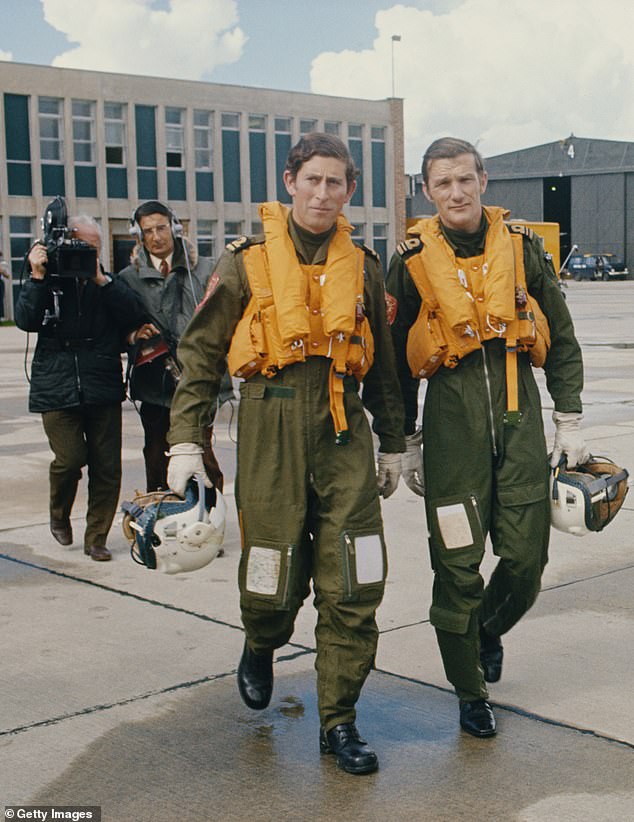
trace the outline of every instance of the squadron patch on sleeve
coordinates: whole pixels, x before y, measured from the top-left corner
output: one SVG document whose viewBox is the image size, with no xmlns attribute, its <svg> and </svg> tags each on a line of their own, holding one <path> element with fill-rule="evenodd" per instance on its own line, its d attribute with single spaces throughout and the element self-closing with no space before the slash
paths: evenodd
<svg viewBox="0 0 634 822">
<path fill-rule="evenodd" d="M 196 307 L 195 311 L 198 312 L 203 306 L 213 295 L 216 289 L 220 282 L 220 277 L 217 271 L 214 271 L 208 281 L 205 293 L 202 300 L 200 302 Z"/>
<path fill-rule="evenodd" d="M 386 311 L 386 316 L 388 325 L 391 326 L 394 322 L 396 318 L 397 314 L 398 306 L 398 300 L 386 291 L 385 293 Z"/>
</svg>

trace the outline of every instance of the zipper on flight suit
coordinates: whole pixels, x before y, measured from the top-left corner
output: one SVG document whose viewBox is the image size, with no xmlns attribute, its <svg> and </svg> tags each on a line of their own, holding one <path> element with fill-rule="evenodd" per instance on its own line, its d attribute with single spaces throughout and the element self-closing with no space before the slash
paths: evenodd
<svg viewBox="0 0 634 822">
<path fill-rule="evenodd" d="M 292 543 L 287 546 L 287 557 L 285 577 L 280 601 L 283 607 L 287 607 L 288 603 L 288 594 L 290 583 L 292 563 L 293 549 L 294 547 Z"/>
<path fill-rule="evenodd" d="M 484 530 L 483 528 L 479 510 L 476 496 L 472 494 L 469 498 L 474 511 L 475 516 L 480 529 L 481 534 L 484 536 Z"/>
<path fill-rule="evenodd" d="M 493 456 L 497 457 L 498 455 L 496 443 L 496 431 L 493 410 L 493 405 L 491 393 L 491 384 L 484 343 L 481 343 L 482 358 L 488 409 L 491 433 L 491 443 Z"/>
<path fill-rule="evenodd" d="M 352 583 L 350 571 L 350 566 L 355 554 L 355 549 L 354 542 L 347 533 L 343 533 L 344 543 L 343 569 L 344 595 L 346 599 L 351 598 L 353 593 L 352 588 Z"/>
</svg>

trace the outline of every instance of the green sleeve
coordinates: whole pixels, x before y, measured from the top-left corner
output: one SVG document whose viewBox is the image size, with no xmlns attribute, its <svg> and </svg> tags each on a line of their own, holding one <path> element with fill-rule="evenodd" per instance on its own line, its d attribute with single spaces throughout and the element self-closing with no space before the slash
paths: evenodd
<svg viewBox="0 0 634 822">
<path fill-rule="evenodd" d="M 385 287 L 380 263 L 371 256 L 366 254 L 365 267 L 365 305 L 374 340 L 374 362 L 363 381 L 362 401 L 373 417 L 373 429 L 379 438 L 381 451 L 385 453 L 396 453 L 405 451 L 405 443 L 403 433 L 403 408 L 397 380 L 395 358 L 386 313 Z"/>
<path fill-rule="evenodd" d="M 412 377 L 407 358 L 407 340 L 409 332 L 417 317 L 421 306 L 421 298 L 410 276 L 404 261 L 399 254 L 395 252 L 390 262 L 386 283 L 386 291 L 396 303 L 392 311 L 391 331 L 396 360 L 397 375 L 404 404 L 405 422 L 404 433 L 409 435 L 415 432 L 418 415 L 418 395 L 420 380 Z"/>
<path fill-rule="evenodd" d="M 572 319 L 549 257 L 544 252 L 541 242 L 537 237 L 524 239 L 524 258 L 528 291 L 538 302 L 548 321 L 551 338 L 551 346 L 544 366 L 547 388 L 554 402 L 555 410 L 562 412 L 582 412 L 581 394 L 583 387 L 583 364 L 580 346 L 576 338 Z"/>
<path fill-rule="evenodd" d="M 171 445 L 183 442 L 192 442 L 202 445 L 204 432 L 212 422 L 215 414 L 220 382 L 226 370 L 226 357 L 235 328 L 243 313 L 249 298 L 248 284 L 240 253 L 224 251 L 210 279 L 208 295 L 203 301 L 186 328 L 178 346 L 178 359 L 182 369 L 182 376 L 178 384 L 172 403 L 168 441 Z"/>
</svg>

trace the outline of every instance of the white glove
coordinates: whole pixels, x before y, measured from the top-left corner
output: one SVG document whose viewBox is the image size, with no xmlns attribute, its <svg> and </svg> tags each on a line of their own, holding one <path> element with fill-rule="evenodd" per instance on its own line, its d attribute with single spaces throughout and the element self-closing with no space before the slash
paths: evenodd
<svg viewBox="0 0 634 822">
<path fill-rule="evenodd" d="M 563 454 L 566 458 L 567 467 L 571 469 L 589 460 L 590 454 L 580 431 L 580 422 L 583 418 L 582 414 L 574 412 L 561 412 L 553 411 L 552 418 L 556 425 L 556 429 L 550 465 L 555 468 Z"/>
<path fill-rule="evenodd" d="M 401 474 L 401 461 L 402 455 L 399 453 L 384 453 L 378 452 L 378 468 L 377 479 L 379 494 L 385 499 L 392 495 L 396 489 L 398 485 L 399 478 Z"/>
<path fill-rule="evenodd" d="M 405 436 L 406 446 L 406 451 L 402 456 L 402 472 L 403 480 L 411 491 L 420 496 L 424 496 L 425 490 L 423 472 L 422 445 L 422 428 L 419 428 L 414 434 Z"/>
<path fill-rule="evenodd" d="M 170 458 L 168 464 L 167 479 L 168 487 L 178 495 L 184 497 L 188 480 L 195 476 L 201 476 L 206 487 L 211 488 L 212 484 L 205 471 L 202 455 L 203 451 L 202 447 L 194 443 L 180 443 L 173 446 L 167 454 Z"/>
</svg>

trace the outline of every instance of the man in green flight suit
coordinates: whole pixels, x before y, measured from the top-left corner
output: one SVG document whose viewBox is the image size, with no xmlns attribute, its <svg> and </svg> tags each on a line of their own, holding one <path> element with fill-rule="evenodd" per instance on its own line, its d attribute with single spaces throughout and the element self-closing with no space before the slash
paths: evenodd
<svg viewBox="0 0 634 822">
<path fill-rule="evenodd" d="M 581 354 L 570 316 L 549 258 L 540 241 L 525 225 L 506 224 L 507 211 L 480 204 L 488 180 L 481 156 L 471 144 L 451 137 L 434 141 L 423 157 L 424 194 L 437 210 L 437 216 L 417 222 L 392 258 L 386 283 L 390 319 L 405 410 L 406 460 L 420 455 L 421 435 L 424 442 L 424 487 L 425 503 L 434 580 L 430 620 L 435 629 L 447 677 L 460 699 L 461 728 L 478 737 L 492 736 L 497 730 L 485 683 L 501 677 L 503 649 L 500 639 L 535 602 L 547 556 L 550 526 L 547 458 L 539 394 L 530 363 L 543 364 L 548 390 L 554 402 L 555 441 L 551 465 L 564 456 L 569 467 L 585 462 L 589 454 L 579 431 L 583 374 Z M 487 535 L 499 561 L 486 587 L 479 571 Z M 428 378 L 421 431 L 416 430 L 420 376 Z M 544 333 L 538 321 L 541 311 L 549 323 Z"/>
<path fill-rule="evenodd" d="M 346 146 L 331 134 L 306 134 L 289 153 L 283 179 L 293 202 L 290 210 L 278 203 L 264 203 L 260 209 L 265 234 L 230 242 L 213 273 L 202 304 L 179 344 L 178 355 L 184 372 L 172 403 L 168 485 L 181 495 L 190 476 L 202 473 L 201 442 L 227 361 L 234 376 L 242 376 L 238 437 L 236 497 L 242 540 L 239 583 L 246 640 L 238 671 L 238 687 L 243 701 L 254 710 L 268 706 L 273 686 L 273 652 L 290 640 L 298 610 L 308 594 L 312 577 L 317 612 L 316 655 L 321 753 L 335 753 L 338 765 L 350 773 L 369 773 L 378 767 L 377 755 L 357 734 L 355 704 L 375 658 L 378 633 L 374 614 L 382 598 L 387 564 L 378 492 L 387 497 L 396 489 L 404 447 L 403 416 L 390 332 L 387 323 L 383 279 L 376 253 L 351 243 L 351 226 L 340 212 L 355 190 L 356 169 Z M 363 406 L 370 411 L 380 443 L 378 489 L 371 433 Z M 363 377 L 362 398 L 357 391 Z"/>
</svg>

